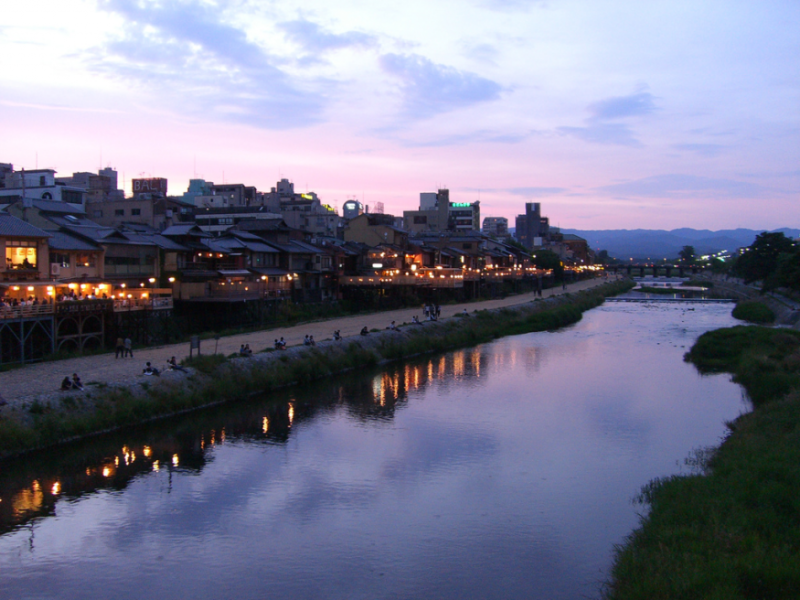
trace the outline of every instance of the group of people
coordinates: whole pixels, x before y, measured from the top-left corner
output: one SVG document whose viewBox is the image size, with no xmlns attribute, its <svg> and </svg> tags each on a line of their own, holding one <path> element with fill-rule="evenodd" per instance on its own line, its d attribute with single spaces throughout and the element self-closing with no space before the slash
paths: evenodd
<svg viewBox="0 0 800 600">
<path fill-rule="evenodd" d="M 68 390 L 83 390 L 84 387 L 80 378 L 77 373 L 73 373 L 72 378 L 66 375 L 61 384 L 61 390 L 65 391 Z"/>
<path fill-rule="evenodd" d="M 128 337 L 124 338 L 118 337 L 116 341 L 115 348 L 115 358 L 119 358 L 121 354 L 123 358 L 129 356 L 133 359 L 132 344 L 132 340 Z"/>
<path fill-rule="evenodd" d="M 51 304 L 53 299 L 47 298 L 40 300 L 36 297 L 30 296 L 31 297 L 21 299 L 15 298 L 0 297 L 0 308 L 9 309 Z"/>
<path fill-rule="evenodd" d="M 275 339 L 274 344 L 274 348 L 280 350 L 285 350 L 286 348 L 286 343 L 283 337 L 279 338 L 281 340 Z"/>
<path fill-rule="evenodd" d="M 254 352 L 250 349 L 249 344 L 242 344 L 239 351 L 239 355 L 245 357 L 251 356 Z"/>
<path fill-rule="evenodd" d="M 303 344 L 307 346 L 315 346 L 316 344 L 313 335 L 305 335 Z"/>
<path fill-rule="evenodd" d="M 423 309 L 426 320 L 430 320 L 435 321 L 440 317 L 441 311 L 441 306 L 437 304 L 424 304 Z"/>
</svg>

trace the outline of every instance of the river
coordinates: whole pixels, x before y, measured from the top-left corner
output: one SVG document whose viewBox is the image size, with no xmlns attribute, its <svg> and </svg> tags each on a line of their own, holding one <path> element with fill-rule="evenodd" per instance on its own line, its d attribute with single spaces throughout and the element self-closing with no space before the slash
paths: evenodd
<svg viewBox="0 0 800 600">
<path fill-rule="evenodd" d="M 725 433 L 725 423 L 750 407 L 740 388 L 725 375 L 702 377 L 681 358 L 701 332 L 734 324 L 728 304 L 650 303 L 609 303 L 585 314 L 581 323 L 558 331 L 508 337 L 478 347 L 329 381 L 301 391 L 289 390 L 267 398 L 230 405 L 0 464 L 0 598 L 113 598 L 362 599 L 451 598 L 546 599 L 596 597 L 611 565 L 613 546 L 625 540 L 646 508 L 632 502 L 640 487 L 655 477 L 692 472 L 685 462 L 694 449 L 717 445 Z"/>
</svg>

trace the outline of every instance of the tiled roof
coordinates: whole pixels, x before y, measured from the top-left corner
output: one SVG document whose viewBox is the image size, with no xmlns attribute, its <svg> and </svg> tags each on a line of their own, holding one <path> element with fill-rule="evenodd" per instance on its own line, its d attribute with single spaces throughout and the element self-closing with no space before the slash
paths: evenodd
<svg viewBox="0 0 800 600">
<path fill-rule="evenodd" d="M 49 233 L 20 219 L 8 214 L 0 213 L 0 235 L 4 236 L 25 237 L 50 237 Z"/>
<path fill-rule="evenodd" d="M 60 231 L 55 232 L 52 232 L 52 236 L 48 242 L 50 249 L 55 250 L 96 251 L 100 247 L 92 243 Z"/>
</svg>

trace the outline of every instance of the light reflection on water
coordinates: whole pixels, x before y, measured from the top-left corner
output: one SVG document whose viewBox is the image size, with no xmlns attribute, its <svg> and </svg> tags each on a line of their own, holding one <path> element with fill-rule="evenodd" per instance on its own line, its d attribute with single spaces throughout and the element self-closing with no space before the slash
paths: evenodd
<svg viewBox="0 0 800 600">
<path fill-rule="evenodd" d="M 637 524 L 637 510 L 630 500 L 652 477 L 677 473 L 692 448 L 716 444 L 724 433 L 724 423 L 746 408 L 739 389 L 725 376 L 701 377 L 681 357 L 701 331 L 734 324 L 726 305 L 612 304 L 587 313 L 581 322 L 560 332 L 529 334 L 388 369 L 382 373 L 338 380 L 306 392 L 287 391 L 274 400 L 232 406 L 146 429 L 70 450 L 54 462 L 53 457 L 5 465 L 0 472 L 0 526 L 8 532 L 0 538 L 0 597 L 27 598 L 137 597 L 336 598 L 571 598 L 596 595 L 609 567 L 611 549 Z"/>
</svg>

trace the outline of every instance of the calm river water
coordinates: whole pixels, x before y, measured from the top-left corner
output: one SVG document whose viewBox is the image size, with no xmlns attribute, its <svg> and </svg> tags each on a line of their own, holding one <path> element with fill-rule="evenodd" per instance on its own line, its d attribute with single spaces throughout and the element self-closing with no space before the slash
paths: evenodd
<svg viewBox="0 0 800 600">
<path fill-rule="evenodd" d="M 226 407 L 0 465 L 0 598 L 28 598 L 447 599 L 451 598 L 546 599 L 596 597 L 609 569 L 613 548 L 635 527 L 642 508 L 631 500 L 651 478 L 690 471 L 683 463 L 693 449 L 718 444 L 725 432 L 724 422 L 749 409 L 740 389 L 725 376 L 702 377 L 681 358 L 702 331 L 734 324 L 728 304 L 605 304 L 566 330 L 509 337 L 475 348 L 332 381 L 304 391 Z"/>
</svg>

